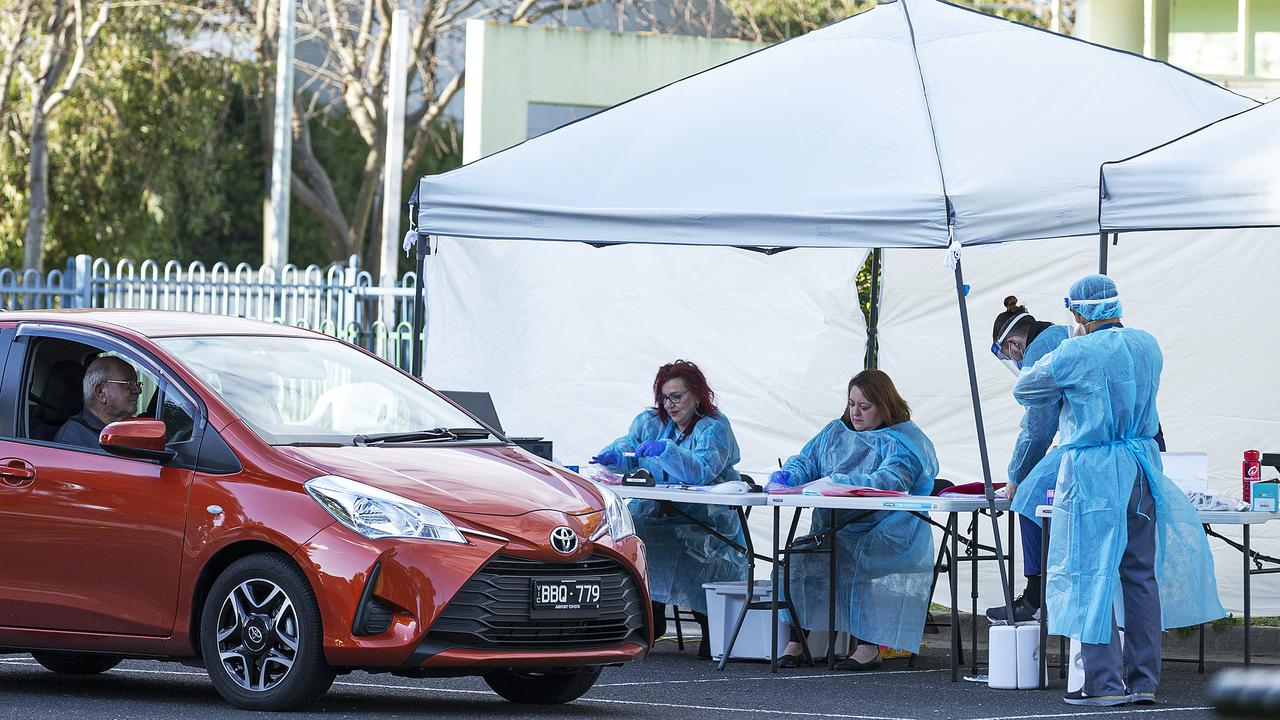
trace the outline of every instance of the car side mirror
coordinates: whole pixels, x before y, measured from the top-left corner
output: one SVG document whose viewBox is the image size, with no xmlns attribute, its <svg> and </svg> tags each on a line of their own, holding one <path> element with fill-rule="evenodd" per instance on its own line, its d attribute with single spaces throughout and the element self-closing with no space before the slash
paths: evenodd
<svg viewBox="0 0 1280 720">
<path fill-rule="evenodd" d="M 101 431 L 99 443 L 102 448 L 113 455 L 136 459 L 149 460 L 164 463 L 173 459 L 176 453 L 166 448 L 166 427 L 164 421 L 138 418 L 122 420 L 108 425 Z"/>
</svg>

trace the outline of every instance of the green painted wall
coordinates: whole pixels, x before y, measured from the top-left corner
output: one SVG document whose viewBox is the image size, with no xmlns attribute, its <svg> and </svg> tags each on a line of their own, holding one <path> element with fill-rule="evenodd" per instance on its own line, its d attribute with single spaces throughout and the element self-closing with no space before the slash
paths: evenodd
<svg viewBox="0 0 1280 720">
<path fill-rule="evenodd" d="M 1241 66 L 1238 27 L 1238 0 L 1172 0 L 1172 10 L 1170 40 L 1170 61 L 1193 72 L 1216 75 L 1239 75 Z M 1250 17 L 1253 33 L 1254 76 L 1280 79 L 1280 0 L 1250 0 Z"/>
<path fill-rule="evenodd" d="M 510 25 L 471 20 L 466 24 L 466 85 L 464 103 L 464 161 L 468 162 L 526 140 L 528 103 L 606 107 L 765 46 L 742 41 L 644 33 L 617 33 L 596 30 Z"/>
</svg>

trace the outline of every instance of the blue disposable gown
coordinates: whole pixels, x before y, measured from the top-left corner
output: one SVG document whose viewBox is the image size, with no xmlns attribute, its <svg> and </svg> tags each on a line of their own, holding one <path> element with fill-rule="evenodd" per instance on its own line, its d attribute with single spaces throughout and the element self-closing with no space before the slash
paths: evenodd
<svg viewBox="0 0 1280 720">
<path fill-rule="evenodd" d="M 748 564 L 744 556 L 704 529 L 678 514 L 664 514 L 658 501 L 636 499 L 629 504 L 638 535 L 645 542 L 650 593 L 653 601 L 676 604 L 705 614 L 707 610 L 704 583 L 746 580 Z M 729 421 L 723 413 L 699 418 L 688 436 L 684 436 L 673 421 L 663 422 L 656 411 L 649 409 L 639 414 L 633 421 L 627 435 L 620 437 L 601 451 L 631 452 L 644 440 L 662 440 L 667 446 L 662 454 L 645 458 L 624 457 L 622 464 L 611 468 L 616 471 L 633 471 L 641 467 L 649 471 L 658 483 L 706 485 L 738 480 L 740 476 L 733 466 L 740 460 L 740 452 Z M 745 540 L 736 510 L 730 507 L 676 503 L 679 509 L 741 545 Z"/>
<path fill-rule="evenodd" d="M 1007 471 L 1009 482 L 1016 485 L 1026 477 L 1049 449 L 1058 430 L 1061 400 L 1026 408 L 1020 424 L 1020 430 Z M 1065 326 L 1051 325 L 1040 332 L 1026 348 L 1021 367 L 1028 370 L 1071 335 Z"/>
<path fill-rule="evenodd" d="M 1095 644 L 1109 643 L 1121 558 L 1127 543 L 1127 505 L 1139 471 L 1148 477 L 1155 505 L 1157 527 L 1156 568 L 1163 628 L 1194 626 L 1226 615 L 1217 597 L 1213 560 L 1197 514 L 1180 489 L 1164 475 L 1155 437 L 1159 423 L 1156 402 L 1163 357 L 1153 336 L 1139 329 L 1110 327 L 1066 341 L 1022 374 L 1013 392 L 1018 402 L 1030 408 L 1063 402 L 1060 424 L 1061 444 L 1038 463 L 1020 487 L 1013 504 L 1014 511 L 1030 516 L 1048 488 L 1055 487 L 1046 592 L 1051 632 Z"/>
<path fill-rule="evenodd" d="M 912 513 L 881 510 L 843 527 L 837 534 L 839 584 L 836 596 L 836 628 L 869 643 L 915 651 L 920 645 L 932 585 L 933 545 L 929 525 Z M 831 422 L 783 465 L 791 474 L 789 484 L 800 485 L 825 477 L 837 483 L 903 491 L 915 495 L 931 495 L 938 466 L 933 444 L 911 420 L 877 430 L 853 431 L 839 418 Z M 789 592 L 800 616 L 800 625 L 807 629 L 827 630 L 829 559 L 826 555 L 795 555 Z M 831 528 L 831 511 L 815 509 L 811 529 L 815 534 Z M 838 511 L 838 524 L 862 511 Z"/>
</svg>

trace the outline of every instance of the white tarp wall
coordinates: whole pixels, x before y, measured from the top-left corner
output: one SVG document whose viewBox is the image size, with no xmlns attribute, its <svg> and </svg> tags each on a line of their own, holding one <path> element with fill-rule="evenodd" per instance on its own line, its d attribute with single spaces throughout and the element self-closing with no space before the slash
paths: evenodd
<svg viewBox="0 0 1280 720">
<path fill-rule="evenodd" d="M 1280 286 L 1273 277 L 1280 264 L 1280 230 L 1237 230 L 1122 234 L 1119 245 L 1110 249 L 1109 274 L 1117 280 L 1128 324 L 1152 331 L 1166 356 L 1158 405 L 1169 451 L 1206 451 L 1210 456 L 1210 492 L 1238 498 L 1243 450 L 1280 451 L 1280 384 L 1274 376 L 1274 358 L 1280 356 Z M 937 445 L 942 476 L 959 482 L 982 479 L 952 273 L 936 252 L 886 250 L 880 348 L 881 367 L 890 374 L 912 406 L 914 418 Z M 991 326 L 1005 296 L 1013 293 L 1040 320 L 1065 323 L 1062 298 L 1073 281 L 1097 268 L 1097 237 L 1047 241 L 964 251 L 964 279 L 971 287 L 968 302 L 993 478 L 1002 483 L 1022 411 L 1011 396 L 1015 378 L 989 355 Z M 1241 554 L 1211 537 L 1222 604 L 1238 616 L 1243 610 Z M 1280 576 L 1253 577 L 1253 614 L 1280 615 Z M 1001 602 L 998 573 L 992 563 L 983 563 L 978 611 Z M 1280 529 L 1271 524 L 1251 532 L 1255 550 L 1280 557 Z M 1239 527 L 1215 526 L 1216 531 L 1239 541 Z M 946 603 L 946 582 L 940 582 L 934 601 Z M 979 523 L 985 543 L 990 544 L 990 521 Z M 961 608 L 969 605 L 962 569 Z M 1019 592 L 1023 582 L 1019 566 L 1016 578 Z M 1264 467 L 1266 479 L 1277 473 Z"/>
<path fill-rule="evenodd" d="M 627 430 L 632 417 L 653 401 L 652 382 L 659 366 L 680 357 L 701 366 L 734 428 L 744 458 L 737 467 L 760 481 L 844 408 L 847 380 L 864 366 L 865 326 L 856 295 L 855 277 L 865 258 L 865 250 L 794 250 L 771 256 L 731 248 L 624 246 L 597 249 L 583 244 L 442 239 L 428 262 L 428 349 L 424 364 L 426 381 L 439 389 L 490 391 L 505 429 L 513 435 L 541 435 L 553 440 L 555 456 L 564 463 L 579 465 Z"/>
</svg>

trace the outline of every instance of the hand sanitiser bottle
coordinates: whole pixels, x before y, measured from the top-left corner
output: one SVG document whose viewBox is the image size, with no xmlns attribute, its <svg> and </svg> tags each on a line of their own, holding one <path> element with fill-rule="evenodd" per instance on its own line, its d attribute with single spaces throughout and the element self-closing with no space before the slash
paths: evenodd
<svg viewBox="0 0 1280 720">
<path fill-rule="evenodd" d="M 1247 503 L 1251 502 L 1251 484 L 1260 480 L 1261 465 L 1260 460 L 1260 451 L 1256 450 L 1246 450 L 1244 453 L 1244 460 L 1242 464 L 1242 500 Z"/>
</svg>

